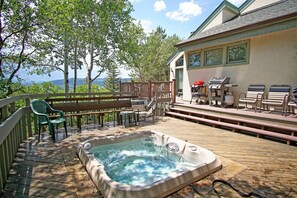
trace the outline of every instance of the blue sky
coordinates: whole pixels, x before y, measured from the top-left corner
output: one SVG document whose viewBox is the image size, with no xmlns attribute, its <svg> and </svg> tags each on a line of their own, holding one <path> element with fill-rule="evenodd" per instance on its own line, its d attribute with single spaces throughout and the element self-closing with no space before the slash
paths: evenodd
<svg viewBox="0 0 297 198">
<path fill-rule="evenodd" d="M 175 34 L 181 38 L 185 39 L 189 37 L 191 32 L 196 30 L 204 21 L 220 4 L 224 0 L 130 0 L 134 7 L 134 11 L 131 16 L 136 19 L 136 22 L 140 22 L 145 32 L 148 33 L 155 29 L 159 26 L 166 30 L 166 34 L 170 36 Z M 40 81 L 47 81 L 59 79 L 63 79 L 63 73 L 58 71 L 52 73 L 50 78 L 46 75 L 40 76 L 35 75 L 29 76 L 24 74 L 20 75 L 27 80 L 39 82 Z M 238 7 L 246 0 L 229 0 L 229 2 L 233 4 Z M 78 78 L 86 78 L 86 69 L 84 68 L 78 72 Z M 129 77 L 129 71 L 121 68 L 121 77 Z M 73 73 L 71 70 L 69 73 L 69 78 L 73 77 Z M 107 75 L 106 74 L 99 76 L 103 78 Z"/>
<path fill-rule="evenodd" d="M 135 11 L 131 14 L 136 20 L 140 21 L 145 31 L 149 32 L 156 29 L 159 25 L 166 30 L 167 35 L 177 34 L 180 38 L 185 39 L 189 37 L 191 32 L 196 30 L 204 21 L 218 6 L 223 0 L 129 0 L 133 5 Z M 229 0 L 229 2 L 239 7 L 245 0 Z"/>
</svg>

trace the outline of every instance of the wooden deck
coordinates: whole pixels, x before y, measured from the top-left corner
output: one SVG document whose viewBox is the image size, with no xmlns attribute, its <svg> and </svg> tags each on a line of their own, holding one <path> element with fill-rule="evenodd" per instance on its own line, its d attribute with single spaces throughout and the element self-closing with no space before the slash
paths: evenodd
<svg viewBox="0 0 297 198">
<path fill-rule="evenodd" d="M 69 129 L 70 136 L 66 138 L 63 137 L 62 129 L 58 129 L 58 143 L 52 143 L 49 136 L 45 136 L 42 142 L 38 142 L 33 138 L 22 144 L 20 148 L 12 168 L 7 185 L 2 195 L 4 197 L 99 197 L 101 196 L 88 176 L 76 155 L 76 151 L 75 147 L 78 143 L 87 139 L 93 136 L 100 136 L 110 134 L 116 134 L 124 132 L 133 132 L 137 130 L 154 130 L 163 132 L 206 148 L 214 152 L 222 162 L 223 168 L 212 175 L 193 184 L 198 188 L 199 194 L 188 186 L 168 197 L 217 197 L 212 189 L 211 182 L 215 179 L 223 179 L 228 181 L 235 187 L 246 193 L 253 191 L 265 197 L 297 197 L 297 147 L 233 132 L 221 129 L 184 121 L 178 119 L 166 117 L 159 117 L 154 125 L 148 119 L 144 126 L 131 127 L 127 128 L 119 127 L 111 127 L 105 126 L 101 128 L 97 126 L 83 129 L 80 134 L 74 129 Z M 228 187 L 217 183 L 216 188 L 222 197 L 241 197 Z"/>
</svg>

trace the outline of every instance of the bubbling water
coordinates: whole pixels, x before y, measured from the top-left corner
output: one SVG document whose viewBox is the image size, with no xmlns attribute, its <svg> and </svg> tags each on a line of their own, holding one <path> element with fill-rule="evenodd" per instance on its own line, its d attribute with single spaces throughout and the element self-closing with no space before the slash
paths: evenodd
<svg viewBox="0 0 297 198">
<path fill-rule="evenodd" d="M 154 143 L 155 137 L 150 135 L 142 138 L 136 139 L 130 141 L 98 146 L 91 148 L 90 150 L 94 155 L 96 159 L 104 165 L 104 168 L 107 174 L 112 180 L 125 184 L 135 186 L 143 186 L 151 184 L 167 178 L 172 173 L 180 173 L 186 171 L 188 166 L 189 168 L 195 164 L 185 163 L 181 155 L 166 149 L 166 141 L 162 144 L 158 145 Z M 172 143 L 170 148 L 177 150 L 176 146 Z"/>
</svg>

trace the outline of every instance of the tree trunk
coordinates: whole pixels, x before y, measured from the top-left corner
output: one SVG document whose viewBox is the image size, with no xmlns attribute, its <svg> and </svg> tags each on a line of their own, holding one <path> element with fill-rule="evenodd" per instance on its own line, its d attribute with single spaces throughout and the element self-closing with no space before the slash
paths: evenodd
<svg viewBox="0 0 297 198">
<path fill-rule="evenodd" d="M 64 79 L 65 85 L 64 83 L 65 87 L 65 93 L 69 93 L 69 75 L 68 64 L 69 46 L 67 38 L 67 34 L 65 31 L 64 44 Z"/>
<path fill-rule="evenodd" d="M 74 51 L 74 77 L 73 88 L 73 92 L 76 93 L 77 77 L 77 53 L 78 43 L 78 39 L 76 36 Z"/>
<path fill-rule="evenodd" d="M 91 93 L 92 89 L 91 91 L 92 77 L 92 73 L 94 61 L 94 48 L 93 44 L 91 44 L 90 57 L 90 67 L 88 69 L 87 79 L 88 83 L 88 93 Z"/>
</svg>

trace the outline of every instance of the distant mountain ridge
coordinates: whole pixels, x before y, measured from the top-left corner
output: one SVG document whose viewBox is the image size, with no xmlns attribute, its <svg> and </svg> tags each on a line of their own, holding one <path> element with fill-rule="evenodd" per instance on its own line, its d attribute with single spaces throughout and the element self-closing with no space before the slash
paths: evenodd
<svg viewBox="0 0 297 198">
<path fill-rule="evenodd" d="M 51 82 L 55 85 L 60 87 L 64 87 L 64 79 L 59 79 L 57 80 L 52 80 Z M 97 84 L 102 87 L 104 87 L 104 82 L 105 78 L 96 78 L 98 79 L 94 80 L 92 84 Z M 80 85 L 87 84 L 85 78 L 77 78 L 77 86 Z M 69 87 L 70 89 L 73 88 L 74 78 L 69 78 Z M 122 82 L 126 82 L 131 80 L 131 78 L 122 78 L 121 80 Z"/>
</svg>

